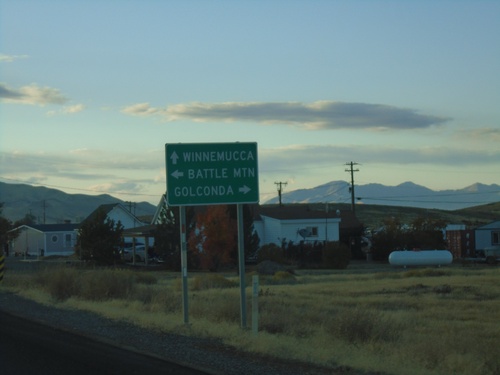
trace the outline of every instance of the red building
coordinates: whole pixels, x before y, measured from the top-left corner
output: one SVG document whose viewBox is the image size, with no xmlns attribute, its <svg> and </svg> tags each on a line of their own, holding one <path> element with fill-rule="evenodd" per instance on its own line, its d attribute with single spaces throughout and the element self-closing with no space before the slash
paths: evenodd
<svg viewBox="0 0 500 375">
<path fill-rule="evenodd" d="M 474 230 L 450 230 L 446 232 L 446 237 L 448 245 L 448 249 L 452 254 L 454 259 L 469 257 L 474 256 L 475 250 L 475 234 Z"/>
</svg>

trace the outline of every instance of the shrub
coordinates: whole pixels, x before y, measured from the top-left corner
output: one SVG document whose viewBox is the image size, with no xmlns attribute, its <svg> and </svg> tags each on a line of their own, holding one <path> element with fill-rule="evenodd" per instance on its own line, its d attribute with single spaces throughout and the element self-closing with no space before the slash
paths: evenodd
<svg viewBox="0 0 500 375">
<path fill-rule="evenodd" d="M 448 274 L 447 271 L 441 269 L 425 268 L 421 268 L 419 269 L 411 269 L 401 275 L 404 277 L 419 277 L 438 276 L 444 276 Z"/>
<path fill-rule="evenodd" d="M 53 270 L 46 270 L 39 274 L 37 278 L 40 283 L 45 286 L 46 289 L 53 298 L 59 301 L 63 301 L 79 293 L 80 284 L 79 281 L 78 273 L 75 269 L 60 268 Z"/>
<path fill-rule="evenodd" d="M 352 309 L 346 309 L 340 312 L 334 317 L 330 327 L 330 333 L 335 336 L 339 337 L 351 344 L 359 344 L 368 342 L 383 341 L 395 341 L 399 336 L 401 327 L 386 319 L 379 313 L 371 311 L 356 308 Z"/>
<path fill-rule="evenodd" d="M 193 317 L 207 319 L 208 321 L 220 323 L 222 322 L 229 323 L 237 323 L 240 319 L 240 307 L 238 297 L 235 293 L 234 295 L 228 294 L 219 294 L 215 297 L 211 294 L 197 296 L 191 300 L 191 305 L 190 312 Z"/>
<path fill-rule="evenodd" d="M 108 271 L 88 272 L 84 274 L 81 286 L 81 297 L 85 299 L 99 301 L 118 298 L 126 298 L 133 289 L 135 280 L 130 273 L 117 270 L 112 271 Z"/>
<path fill-rule="evenodd" d="M 258 251 L 258 255 L 257 259 L 259 263 L 265 261 L 271 261 L 279 263 L 283 263 L 285 262 L 284 253 L 283 249 L 275 244 L 269 244 L 262 246 Z"/>
<path fill-rule="evenodd" d="M 343 269 L 347 268 L 351 258 L 351 253 L 349 249 L 345 244 L 338 242 L 328 242 L 324 247 L 322 253 L 322 264 L 324 268 L 333 269 Z"/>
<path fill-rule="evenodd" d="M 294 275 L 287 271 L 278 271 L 273 275 L 272 280 L 273 283 L 282 284 L 292 284 L 296 282 L 296 279 Z"/>
<path fill-rule="evenodd" d="M 137 283 L 149 285 L 157 284 L 158 281 L 156 277 L 153 275 L 149 273 L 144 272 L 140 272 L 135 274 L 135 280 Z"/>
<path fill-rule="evenodd" d="M 218 274 L 209 274 L 211 275 L 196 276 L 193 281 L 192 286 L 192 290 L 203 290 L 217 288 L 231 288 L 237 285 L 232 281 L 227 279 L 223 276 Z"/>
</svg>

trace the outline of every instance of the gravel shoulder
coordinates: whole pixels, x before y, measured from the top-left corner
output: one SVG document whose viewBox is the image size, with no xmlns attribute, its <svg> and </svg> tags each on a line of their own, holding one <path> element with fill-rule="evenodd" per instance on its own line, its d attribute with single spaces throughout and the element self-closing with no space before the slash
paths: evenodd
<svg viewBox="0 0 500 375">
<path fill-rule="evenodd" d="M 239 374 L 243 375 L 260 374 L 278 375 L 305 374 L 310 375 L 343 374 L 357 375 L 366 374 L 350 368 L 339 367 L 335 369 L 315 366 L 298 362 L 284 360 L 241 352 L 216 340 L 183 336 L 146 330 L 125 322 L 111 320 L 87 311 L 58 309 L 55 307 L 43 305 L 15 294 L 0 290 L 0 310 L 63 330 L 89 337 L 95 340 L 184 365 L 203 370 L 210 374 Z"/>
</svg>

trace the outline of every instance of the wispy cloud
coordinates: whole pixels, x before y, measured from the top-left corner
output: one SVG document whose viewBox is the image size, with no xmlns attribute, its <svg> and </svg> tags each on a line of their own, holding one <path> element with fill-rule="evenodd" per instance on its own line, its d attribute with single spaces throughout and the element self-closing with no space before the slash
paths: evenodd
<svg viewBox="0 0 500 375">
<path fill-rule="evenodd" d="M 86 107 L 82 104 L 75 104 L 77 105 L 66 106 L 61 110 L 63 111 L 61 112 L 70 114 L 74 113 L 77 113 L 83 111 L 85 108 Z"/>
<path fill-rule="evenodd" d="M 492 142 L 490 141 L 500 142 L 500 128 L 482 127 L 484 128 L 469 129 L 458 131 L 455 135 L 456 138 L 465 139 L 472 141 L 484 142 L 485 141 Z"/>
<path fill-rule="evenodd" d="M 4 84 L 0 83 L 0 99 L 1 99 L 7 102 L 31 105 L 38 105 L 43 106 L 49 104 L 56 104 L 60 105 L 65 103 L 69 100 L 62 95 L 58 89 L 47 87 L 41 87 L 35 84 L 24 86 L 18 89 L 13 89 Z"/>
<path fill-rule="evenodd" d="M 92 149 L 79 149 L 60 154 L 5 152 L 0 152 L 0 169 L 1 173 L 13 174 L 17 173 L 24 174 L 45 173 L 60 176 L 70 176 L 74 179 L 80 179 L 87 180 L 91 178 L 97 179 L 101 178 L 105 179 L 116 178 L 112 173 L 130 173 L 130 171 L 152 170 L 156 174 L 159 168 L 164 167 L 163 151 L 149 154 L 145 153 L 140 156 L 132 153 L 125 153 L 117 154 L 106 150 Z"/>
<path fill-rule="evenodd" d="M 48 116 L 53 116 L 59 114 L 74 114 L 83 111 L 86 107 L 82 104 L 75 104 L 77 105 L 65 106 L 61 109 L 57 111 L 56 110 L 52 110 L 48 112 L 47 113 Z"/>
<path fill-rule="evenodd" d="M 147 102 L 128 106 L 121 111 L 126 114 L 146 116 L 161 115 L 168 121 L 173 121 L 185 119 L 200 122 L 226 122 L 249 121 L 264 124 L 284 124 L 303 128 L 309 130 L 340 129 L 370 129 L 374 130 L 397 129 L 418 129 L 443 124 L 451 118 L 420 114 L 416 110 L 385 105 L 364 103 L 351 103 L 332 101 L 318 101 L 311 103 L 289 102 L 245 102 L 177 104 L 164 108 L 153 108 Z"/>
<path fill-rule="evenodd" d="M 139 193 L 143 187 L 135 182 L 131 181 L 119 180 L 121 181 L 103 183 L 90 186 L 88 189 L 97 192 L 102 192 L 123 193 Z"/>
<path fill-rule="evenodd" d="M 261 165 L 260 172 L 267 172 L 302 169 L 303 168 L 312 169 L 329 167 L 333 164 L 341 165 L 350 160 L 362 161 L 370 161 L 370 163 L 381 163 L 389 165 L 410 165 L 423 164 L 449 166 L 455 166 L 492 165 L 496 165 L 500 159 L 500 151 L 490 151 L 478 149 L 465 150 L 461 148 L 443 147 L 431 147 L 410 149 L 406 148 L 350 145 L 345 146 L 331 145 L 293 145 L 285 147 L 259 150 L 259 161 Z"/>
<path fill-rule="evenodd" d="M 165 111 L 161 109 L 157 108 L 154 108 L 149 105 L 149 103 L 139 103 L 137 104 L 131 105 L 126 107 L 122 109 L 122 113 L 135 116 L 150 116 L 152 115 L 165 113 Z"/>
<path fill-rule="evenodd" d="M 30 57 L 27 55 L 10 55 L 0 54 L 0 63 L 3 62 L 14 62 L 15 60 L 24 59 Z"/>
</svg>

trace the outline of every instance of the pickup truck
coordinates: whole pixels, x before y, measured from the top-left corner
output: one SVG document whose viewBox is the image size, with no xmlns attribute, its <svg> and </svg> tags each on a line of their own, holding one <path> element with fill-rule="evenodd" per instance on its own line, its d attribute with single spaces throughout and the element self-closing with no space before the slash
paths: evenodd
<svg viewBox="0 0 500 375">
<path fill-rule="evenodd" d="M 497 246 L 493 246 L 485 247 L 484 249 L 476 251 L 477 260 L 485 261 L 486 263 L 491 264 L 495 264 L 500 261 L 500 245 L 495 245 Z"/>
</svg>

